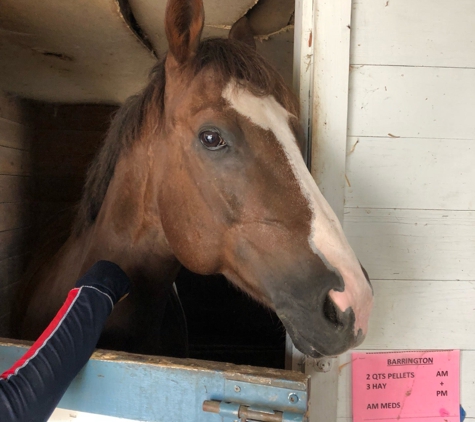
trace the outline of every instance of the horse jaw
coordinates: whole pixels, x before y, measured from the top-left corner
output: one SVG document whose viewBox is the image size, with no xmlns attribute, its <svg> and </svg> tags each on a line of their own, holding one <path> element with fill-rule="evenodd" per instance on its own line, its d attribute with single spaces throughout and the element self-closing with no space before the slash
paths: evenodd
<svg viewBox="0 0 475 422">
<path fill-rule="evenodd" d="M 224 88 L 222 95 L 232 108 L 258 126 L 273 133 L 285 153 L 289 165 L 312 214 L 308 238 L 308 245 L 313 253 L 319 257 L 329 271 L 337 275 L 343 281 L 344 289 L 333 289 L 328 292 L 329 296 L 340 313 L 344 314 L 352 311 L 354 315 L 354 322 L 353 329 L 354 335 L 360 343 L 367 333 L 368 323 L 373 301 L 372 288 L 364 274 L 360 265 L 344 234 L 338 219 L 322 195 L 305 164 L 293 133 L 289 125 L 289 118 L 294 117 L 271 96 L 257 97 L 232 80 Z"/>
</svg>

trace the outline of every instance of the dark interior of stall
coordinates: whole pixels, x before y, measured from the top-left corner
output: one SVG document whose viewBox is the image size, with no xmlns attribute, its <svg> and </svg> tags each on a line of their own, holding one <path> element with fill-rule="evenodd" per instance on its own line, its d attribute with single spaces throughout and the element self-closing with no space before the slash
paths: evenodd
<svg viewBox="0 0 475 422">
<path fill-rule="evenodd" d="M 222 276 L 200 276 L 182 268 L 177 280 L 177 287 L 187 319 L 189 335 L 191 357 L 208 360 L 232 362 L 232 363 L 279 368 L 284 368 L 285 360 L 285 330 L 275 313 L 255 302 L 248 296 L 235 288 Z"/>
</svg>

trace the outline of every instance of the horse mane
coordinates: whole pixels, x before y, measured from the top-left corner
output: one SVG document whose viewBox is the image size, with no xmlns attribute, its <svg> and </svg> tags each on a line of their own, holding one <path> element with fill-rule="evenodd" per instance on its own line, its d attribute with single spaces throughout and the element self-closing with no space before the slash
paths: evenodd
<svg viewBox="0 0 475 422">
<path fill-rule="evenodd" d="M 138 94 L 129 97 L 113 118 L 112 122 L 103 144 L 90 166 L 86 176 L 86 180 L 73 227 L 73 234 L 78 235 L 94 223 L 100 210 L 110 182 L 114 174 L 114 169 L 121 154 L 129 149 L 143 134 L 147 119 L 153 119 L 154 130 L 160 128 L 164 113 L 165 79 L 165 58 L 152 69 L 149 79 L 149 84 Z M 202 41 L 190 66 L 194 76 L 205 68 L 211 67 L 226 81 L 232 79 L 257 96 L 273 95 L 279 103 L 295 116 L 299 116 L 299 107 L 297 98 L 286 85 L 280 74 L 261 56 L 253 49 L 240 41 L 218 38 L 210 38 Z"/>
<path fill-rule="evenodd" d="M 129 149 L 140 137 L 147 112 L 154 108 L 157 115 L 157 120 L 160 120 L 163 110 L 163 104 L 165 81 L 164 60 L 152 69 L 150 82 L 143 91 L 128 98 L 115 114 L 103 143 L 88 169 L 81 199 L 79 203 L 76 217 L 73 226 L 72 233 L 78 236 L 87 228 L 94 223 L 101 207 L 110 182 L 114 174 L 115 167 L 122 151 Z"/>
</svg>

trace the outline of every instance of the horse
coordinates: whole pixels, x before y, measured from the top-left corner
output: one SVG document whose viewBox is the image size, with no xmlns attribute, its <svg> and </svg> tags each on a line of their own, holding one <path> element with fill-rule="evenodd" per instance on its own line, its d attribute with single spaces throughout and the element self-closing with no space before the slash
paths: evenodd
<svg viewBox="0 0 475 422">
<path fill-rule="evenodd" d="M 117 113 L 102 146 L 88 171 L 82 197 L 71 233 L 54 257 L 32 271 L 17 308 L 22 315 L 16 318 L 18 336 L 29 339 L 37 337 L 55 313 L 74 281 L 98 260 L 109 260 L 118 264 L 132 280 L 132 291 L 128 298 L 117 305 L 104 330 L 98 347 L 148 354 L 185 354 L 185 329 L 173 283 L 181 265 L 198 274 L 219 274 L 263 305 L 275 311 L 298 349 L 310 357 L 334 356 L 360 344 L 366 335 L 373 298 L 371 283 L 346 239 L 339 221 L 319 190 L 302 158 L 303 133 L 299 125 L 299 102 L 280 76 L 256 51 L 253 37 L 244 17 L 233 26 L 227 39 L 212 38 L 200 40 L 205 18 L 202 0 L 169 0 L 166 7 L 165 30 L 169 46 L 167 54 L 152 70 L 148 84 L 140 93 L 129 98 Z"/>
</svg>

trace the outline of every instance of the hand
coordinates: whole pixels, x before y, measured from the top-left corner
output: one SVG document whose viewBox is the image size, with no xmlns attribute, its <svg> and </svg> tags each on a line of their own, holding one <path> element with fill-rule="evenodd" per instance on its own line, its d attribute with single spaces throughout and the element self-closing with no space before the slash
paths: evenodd
<svg viewBox="0 0 475 422">
<path fill-rule="evenodd" d="M 89 286 L 94 287 L 109 295 L 113 301 L 114 305 L 125 298 L 129 294 L 130 288 L 130 280 L 123 270 L 116 264 L 109 261 L 98 261 L 76 282 L 75 287 Z"/>
</svg>

